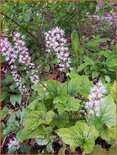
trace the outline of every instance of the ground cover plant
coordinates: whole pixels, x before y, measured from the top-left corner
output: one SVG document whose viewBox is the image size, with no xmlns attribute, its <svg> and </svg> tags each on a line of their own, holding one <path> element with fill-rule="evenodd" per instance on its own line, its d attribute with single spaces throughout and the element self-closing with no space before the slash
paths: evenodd
<svg viewBox="0 0 117 155">
<path fill-rule="evenodd" d="M 116 154 L 116 79 L 115 74 L 116 70 L 115 27 L 115 11 L 116 7 L 114 2 L 99 2 L 95 1 L 91 2 L 87 1 L 73 2 L 8 2 L 2 1 L 2 25 L 1 42 L 0 42 L 2 54 L 2 93 L 1 97 L 2 105 L 2 119 L 1 123 L 2 129 L 2 154 Z"/>
</svg>

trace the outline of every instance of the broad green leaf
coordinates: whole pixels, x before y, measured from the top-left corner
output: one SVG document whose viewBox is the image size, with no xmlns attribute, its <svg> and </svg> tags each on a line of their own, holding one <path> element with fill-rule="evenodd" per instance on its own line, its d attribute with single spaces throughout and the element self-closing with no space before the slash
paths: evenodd
<svg viewBox="0 0 117 155">
<path fill-rule="evenodd" d="M 117 147 L 116 145 L 112 145 L 107 154 L 117 155 L 116 154 L 116 148 L 117 150 L 116 146 Z"/>
<path fill-rule="evenodd" d="M 31 110 L 41 110 L 46 111 L 45 105 L 40 101 L 37 99 L 36 99 L 28 105 L 27 108 Z"/>
<path fill-rule="evenodd" d="M 17 105 L 16 104 L 16 103 L 20 104 L 22 99 L 22 96 L 20 95 L 13 95 L 10 97 L 10 101 L 13 106 Z"/>
<path fill-rule="evenodd" d="M 109 127 L 117 126 L 116 125 L 116 104 L 115 104 L 113 99 L 111 95 L 109 95 L 104 98 L 104 102 L 100 103 L 100 115 L 98 116 L 91 117 L 90 120 L 91 122 L 90 123 L 95 125 L 96 128 L 101 131 L 101 130 L 104 124 L 105 125 Z"/>
<path fill-rule="evenodd" d="M 111 127 L 103 126 L 101 129 L 99 134 L 101 135 L 99 136 L 109 142 L 111 139 L 116 139 L 116 127 Z"/>
<path fill-rule="evenodd" d="M 68 83 L 68 93 L 72 96 L 76 96 L 80 89 L 80 83 L 81 83 L 79 78 L 74 78 L 76 79 L 71 79 Z"/>
<path fill-rule="evenodd" d="M 17 133 L 16 138 L 21 141 L 23 141 L 27 139 L 33 138 L 43 140 L 43 141 L 48 140 L 48 143 L 51 137 L 50 135 L 52 131 L 53 130 L 49 127 L 46 127 L 40 126 L 34 130 L 30 129 L 32 128 L 26 129 L 25 128 L 21 130 L 18 132 Z"/>
<path fill-rule="evenodd" d="M 92 126 L 88 126 L 85 121 L 78 121 L 75 126 L 68 128 L 62 128 L 55 131 L 55 133 L 57 133 L 62 139 L 62 140 L 65 144 L 69 144 L 72 149 L 72 150 L 79 146 L 83 148 L 84 150 L 83 154 L 84 153 L 90 153 L 92 150 L 95 143 L 95 140 L 98 136 L 98 132 L 95 128 L 95 127 L 91 125 Z"/>
<path fill-rule="evenodd" d="M 24 117 L 24 128 L 27 129 L 31 128 L 33 130 L 37 128 L 40 124 L 49 124 L 52 120 L 54 116 L 54 112 L 52 110 L 47 112 L 43 111 L 44 110 L 36 111 L 38 110 L 34 110 L 30 112 L 29 113 L 29 114 Z"/>
<path fill-rule="evenodd" d="M 50 124 L 53 128 L 54 127 L 57 126 L 58 128 L 65 127 L 68 122 L 69 124 L 69 115 L 65 112 L 60 115 L 58 115 L 56 114 Z"/>
<path fill-rule="evenodd" d="M 47 80 L 49 81 L 43 82 L 43 85 L 47 86 L 46 87 L 45 89 L 41 84 L 37 84 L 33 86 L 33 88 L 36 92 L 37 90 L 39 95 L 42 99 L 45 98 L 49 98 L 47 99 L 53 98 L 61 94 L 64 94 L 66 92 L 67 88 L 66 84 L 64 82 L 63 84 L 56 80 Z"/>
<path fill-rule="evenodd" d="M 91 85 L 92 87 L 92 83 L 93 82 L 89 81 L 88 77 L 84 75 L 83 76 L 79 76 L 78 74 L 78 77 L 71 79 L 68 83 L 67 90 L 68 88 L 68 94 L 70 94 L 72 96 L 76 96 L 77 94 L 78 93 L 79 93 L 84 96 L 87 97 L 89 93 L 90 89 Z"/>
<path fill-rule="evenodd" d="M 90 153 L 93 154 L 107 154 L 107 153 L 106 149 L 102 148 L 101 145 L 95 145 L 92 152 Z"/>
<path fill-rule="evenodd" d="M 59 96 L 54 99 L 53 103 L 55 104 L 55 108 L 57 108 L 59 113 L 60 114 L 61 114 L 65 111 L 78 111 L 78 110 L 80 107 L 80 103 L 81 101 L 77 99 L 73 98 L 75 97 L 70 97 L 70 96 L 66 94 L 66 95 Z"/>
<path fill-rule="evenodd" d="M 24 128 L 26 129 L 31 128 L 32 130 L 36 129 L 39 125 L 43 123 L 43 116 L 45 115 L 45 111 L 31 111 L 29 114 L 24 117 Z"/>
<path fill-rule="evenodd" d="M 104 98 L 105 101 L 100 104 L 100 111 L 101 115 L 100 113 L 102 120 L 102 121 L 105 125 L 109 126 L 109 127 L 117 125 L 116 124 L 116 103 L 115 105 L 114 100 L 111 95 L 109 95 Z"/>
<path fill-rule="evenodd" d="M 38 94 L 41 100 L 42 97 L 42 99 L 45 98 L 46 94 L 48 94 L 49 93 L 45 87 L 44 87 L 40 84 L 34 84 L 36 85 L 32 86 L 33 89 L 38 92 Z M 43 82 L 43 84 L 44 84 L 44 83 Z"/>
<path fill-rule="evenodd" d="M 108 154 L 115 155 L 116 153 L 116 147 L 115 146 L 111 146 L 111 147 L 108 151 L 105 149 L 100 146 L 102 145 L 95 145 L 93 151 L 92 150 L 91 154 L 104 154 L 102 155 L 106 154 L 104 155 Z"/>
</svg>

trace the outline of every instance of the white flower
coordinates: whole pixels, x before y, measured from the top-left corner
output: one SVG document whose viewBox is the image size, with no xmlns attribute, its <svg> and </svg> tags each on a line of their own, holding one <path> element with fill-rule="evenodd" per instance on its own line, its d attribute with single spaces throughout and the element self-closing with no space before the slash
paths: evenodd
<svg viewBox="0 0 117 155">
<path fill-rule="evenodd" d="M 85 103 L 85 107 L 89 112 L 89 114 L 95 114 L 97 116 L 101 115 L 100 114 L 100 104 L 105 101 L 104 100 L 103 98 L 106 92 L 106 89 L 104 85 L 103 85 L 101 81 L 97 82 L 99 83 L 95 83 L 97 84 L 91 88 L 90 93 L 88 97 L 89 98 L 89 102 L 87 102 Z"/>
<path fill-rule="evenodd" d="M 20 145 L 20 142 L 16 140 L 15 136 L 14 138 L 9 140 L 8 147 L 9 150 L 11 146 L 12 148 L 13 145 L 17 146 L 18 149 L 20 147 L 19 143 Z"/>
<path fill-rule="evenodd" d="M 55 52 L 57 59 L 58 57 L 58 62 L 61 64 L 59 64 L 61 72 L 62 71 L 70 68 L 70 62 L 68 49 L 69 48 L 65 47 L 65 45 L 67 41 L 66 37 L 65 39 L 64 36 L 64 32 L 61 28 L 57 27 L 56 27 L 51 30 L 45 33 L 45 37 L 47 52 L 50 52 L 50 49 L 53 49 Z M 63 64 L 65 65 L 60 65 Z"/>
</svg>

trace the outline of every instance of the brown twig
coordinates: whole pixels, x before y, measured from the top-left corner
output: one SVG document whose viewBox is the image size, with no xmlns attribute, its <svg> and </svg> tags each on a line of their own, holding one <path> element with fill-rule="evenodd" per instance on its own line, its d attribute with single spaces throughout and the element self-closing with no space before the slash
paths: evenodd
<svg viewBox="0 0 117 155">
<path fill-rule="evenodd" d="M 6 18 L 10 20 L 22 29 L 26 31 L 24 32 L 27 32 L 33 39 L 37 41 L 38 39 L 30 32 L 23 27 L 13 19 L 8 16 L 5 14 L 1 12 L 2 15 L 6 17 Z"/>
</svg>

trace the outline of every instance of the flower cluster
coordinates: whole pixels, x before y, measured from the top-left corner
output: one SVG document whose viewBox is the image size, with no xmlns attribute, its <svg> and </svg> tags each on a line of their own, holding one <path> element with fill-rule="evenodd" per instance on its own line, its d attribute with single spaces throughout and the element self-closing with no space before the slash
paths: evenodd
<svg viewBox="0 0 117 155">
<path fill-rule="evenodd" d="M 28 70 L 27 73 L 30 73 L 30 71 L 31 69 L 30 79 L 33 83 L 38 83 L 39 81 L 38 70 L 35 69 L 35 64 L 31 62 L 31 58 L 28 52 L 28 47 L 27 49 L 25 43 L 24 38 L 26 38 L 19 33 L 15 32 L 13 35 L 14 47 L 15 51 L 18 53 L 19 57 L 18 56 L 19 63 L 24 64 L 26 66 L 26 70 Z"/>
<path fill-rule="evenodd" d="M 19 90 L 22 94 L 28 94 L 27 91 L 25 84 L 22 83 L 22 79 L 20 74 L 17 71 L 16 61 L 19 60 L 17 61 L 25 66 L 26 74 L 27 72 L 30 76 L 30 80 L 34 83 L 38 83 L 39 81 L 38 70 L 34 68 L 36 68 L 35 64 L 31 62 L 31 58 L 28 52 L 28 47 L 27 49 L 25 43 L 24 38 L 26 38 L 19 33 L 15 32 L 13 34 L 14 47 L 9 41 L 7 37 L 6 39 L 6 37 L 1 39 L 1 48 L 2 53 L 5 57 L 5 61 L 7 61 L 9 65 L 9 68 L 16 84 L 18 86 Z"/>
<path fill-rule="evenodd" d="M 100 104 L 104 101 L 103 96 L 104 96 L 106 92 L 106 88 L 105 87 L 100 80 L 95 86 L 91 88 L 90 93 L 88 97 L 89 99 L 89 101 L 85 103 L 86 110 L 87 108 L 89 112 L 89 114 L 95 114 L 97 117 L 100 113 Z"/>
<path fill-rule="evenodd" d="M 64 36 L 64 30 L 60 29 L 62 28 L 56 27 L 51 30 L 45 33 L 45 37 L 47 52 L 50 52 L 52 48 L 55 52 L 56 56 L 58 60 L 59 66 L 61 71 L 70 69 L 70 62 L 68 48 L 64 45 L 66 45 L 67 41 Z"/>
<path fill-rule="evenodd" d="M 14 137 L 13 138 L 9 140 L 8 147 L 9 150 L 13 145 L 17 146 L 18 149 L 20 146 L 19 144 L 21 143 L 15 139 L 17 138 Z"/>
<path fill-rule="evenodd" d="M 14 80 L 19 89 L 19 90 L 22 94 L 27 93 L 27 90 L 25 85 L 24 84 L 23 85 L 21 81 L 22 81 L 21 77 L 17 71 L 16 70 L 17 66 L 16 68 L 15 62 L 17 58 L 17 53 L 14 49 L 11 44 L 8 40 L 8 38 L 2 38 L 1 43 L 2 53 L 5 57 L 5 59 L 8 63 L 9 64 L 9 68 L 13 77 Z"/>
<path fill-rule="evenodd" d="M 1 48 L 2 53 L 5 57 L 5 60 L 9 62 L 10 65 L 16 61 L 17 57 L 17 55 L 15 51 L 14 50 L 14 49 L 11 44 L 8 40 L 8 38 L 2 38 L 1 42 L 1 46 L 2 50 Z"/>
</svg>

